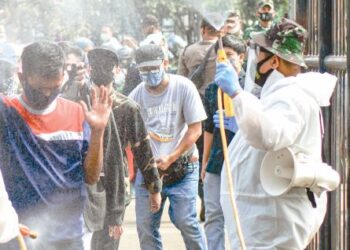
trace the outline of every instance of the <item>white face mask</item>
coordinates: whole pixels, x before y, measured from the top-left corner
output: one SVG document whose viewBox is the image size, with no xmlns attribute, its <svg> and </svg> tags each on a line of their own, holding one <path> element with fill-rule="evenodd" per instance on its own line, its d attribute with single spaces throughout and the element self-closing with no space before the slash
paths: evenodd
<svg viewBox="0 0 350 250">
<path fill-rule="evenodd" d="M 67 71 L 65 69 L 64 73 L 63 84 L 64 84 L 69 80 L 69 76 Z"/>
<path fill-rule="evenodd" d="M 262 87 L 258 85 L 254 82 L 257 68 L 257 60 L 256 56 L 255 49 L 250 48 L 248 52 L 248 62 L 245 80 L 245 90 L 251 93 L 257 97 L 258 98 L 260 98 Z"/>
<path fill-rule="evenodd" d="M 239 35 L 241 30 L 241 29 L 240 25 L 236 25 L 231 31 L 230 29 L 230 34 L 235 35 Z"/>
<path fill-rule="evenodd" d="M 251 91 L 252 94 L 256 96 L 256 97 L 260 99 L 262 88 L 262 87 L 254 83 L 254 85 Z"/>
<path fill-rule="evenodd" d="M 114 84 L 117 86 L 123 86 L 125 82 L 125 76 L 124 74 L 120 72 L 121 73 L 119 73 L 115 75 L 114 74 L 113 80 L 114 78 Z"/>
<path fill-rule="evenodd" d="M 110 39 L 110 37 L 105 33 L 101 33 L 100 35 L 100 39 L 104 42 L 108 42 Z"/>
<path fill-rule="evenodd" d="M 251 59 L 249 71 L 246 73 L 249 75 L 250 79 L 252 79 L 254 81 L 256 73 L 257 67 L 257 60 L 255 57 L 252 61 Z"/>
</svg>

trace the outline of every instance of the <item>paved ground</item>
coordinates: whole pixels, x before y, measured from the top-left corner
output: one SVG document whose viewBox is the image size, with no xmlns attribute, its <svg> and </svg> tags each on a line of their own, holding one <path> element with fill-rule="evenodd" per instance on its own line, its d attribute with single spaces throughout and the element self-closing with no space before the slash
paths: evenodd
<svg viewBox="0 0 350 250">
<path fill-rule="evenodd" d="M 127 210 L 125 221 L 125 231 L 120 244 L 120 250 L 135 250 L 139 249 L 139 243 L 137 235 L 136 227 L 135 206 L 134 200 L 133 199 Z M 180 232 L 174 227 L 169 218 L 167 213 L 168 207 L 168 203 L 163 213 L 162 221 L 161 226 L 161 234 L 162 236 L 164 249 L 169 250 L 176 250 L 185 249 L 185 248 Z"/>
<path fill-rule="evenodd" d="M 136 250 L 140 249 L 139 244 L 136 227 L 135 206 L 135 200 L 133 199 L 126 211 L 124 223 L 124 233 L 121 239 L 119 250 Z M 164 209 L 161 226 L 161 232 L 163 244 L 163 250 L 185 250 L 185 246 L 182 239 L 180 232 L 173 225 L 170 220 L 167 212 L 168 210 L 168 202 L 167 202 Z M 85 239 L 86 246 L 85 250 L 89 250 L 88 244 L 89 238 Z M 199 199 L 197 203 L 197 209 L 200 205 Z M 203 223 L 201 223 L 201 224 L 203 228 Z M 226 249 L 230 249 L 227 247 L 226 245 Z"/>
</svg>

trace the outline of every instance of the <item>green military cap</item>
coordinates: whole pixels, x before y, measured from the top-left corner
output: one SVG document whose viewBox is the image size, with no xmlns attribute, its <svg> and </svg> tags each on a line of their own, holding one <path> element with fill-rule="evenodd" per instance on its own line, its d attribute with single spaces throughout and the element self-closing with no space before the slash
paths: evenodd
<svg viewBox="0 0 350 250">
<path fill-rule="evenodd" d="M 268 6 L 272 9 L 274 9 L 274 4 L 272 0 L 266 0 L 262 1 L 259 1 L 257 5 L 258 10 L 259 9 L 265 7 L 263 6 Z"/>
<path fill-rule="evenodd" d="M 261 32 L 252 34 L 252 40 L 258 45 L 262 47 L 281 58 L 292 63 L 299 65 L 306 68 L 307 67 L 304 61 L 303 56 L 305 42 L 307 35 L 307 31 L 301 26 L 295 22 L 291 20 L 284 18 L 281 22 L 276 24 L 265 32 Z"/>
</svg>

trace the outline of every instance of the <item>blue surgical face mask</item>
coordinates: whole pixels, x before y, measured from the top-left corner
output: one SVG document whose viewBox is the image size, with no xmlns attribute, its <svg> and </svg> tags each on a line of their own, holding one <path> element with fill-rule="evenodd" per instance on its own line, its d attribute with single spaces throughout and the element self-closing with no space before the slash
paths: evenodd
<svg viewBox="0 0 350 250">
<path fill-rule="evenodd" d="M 164 73 L 165 73 L 163 68 L 160 68 L 160 70 L 154 71 L 149 71 L 146 73 L 144 73 L 140 72 L 140 75 L 143 82 L 148 86 L 154 88 L 160 85 L 162 81 L 164 78 Z"/>
</svg>

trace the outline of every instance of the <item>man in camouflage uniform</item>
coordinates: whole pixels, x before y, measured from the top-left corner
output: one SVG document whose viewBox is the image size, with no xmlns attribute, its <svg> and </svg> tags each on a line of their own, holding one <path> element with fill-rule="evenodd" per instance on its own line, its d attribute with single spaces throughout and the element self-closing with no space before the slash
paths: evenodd
<svg viewBox="0 0 350 250">
<path fill-rule="evenodd" d="M 242 29 L 242 22 L 240 13 L 236 10 L 231 10 L 233 11 L 229 11 L 227 18 L 225 22 L 224 29 L 224 33 L 227 35 L 233 35 L 239 38 L 242 38 L 243 34 Z"/>
<path fill-rule="evenodd" d="M 253 37 L 251 37 L 252 34 L 257 32 L 266 31 L 271 28 L 275 14 L 274 5 L 272 0 L 262 0 L 264 1 L 260 1 L 257 5 L 257 9 L 256 16 L 259 17 L 259 21 L 255 24 L 245 29 L 243 36 L 244 40 L 249 40 Z"/>
</svg>

